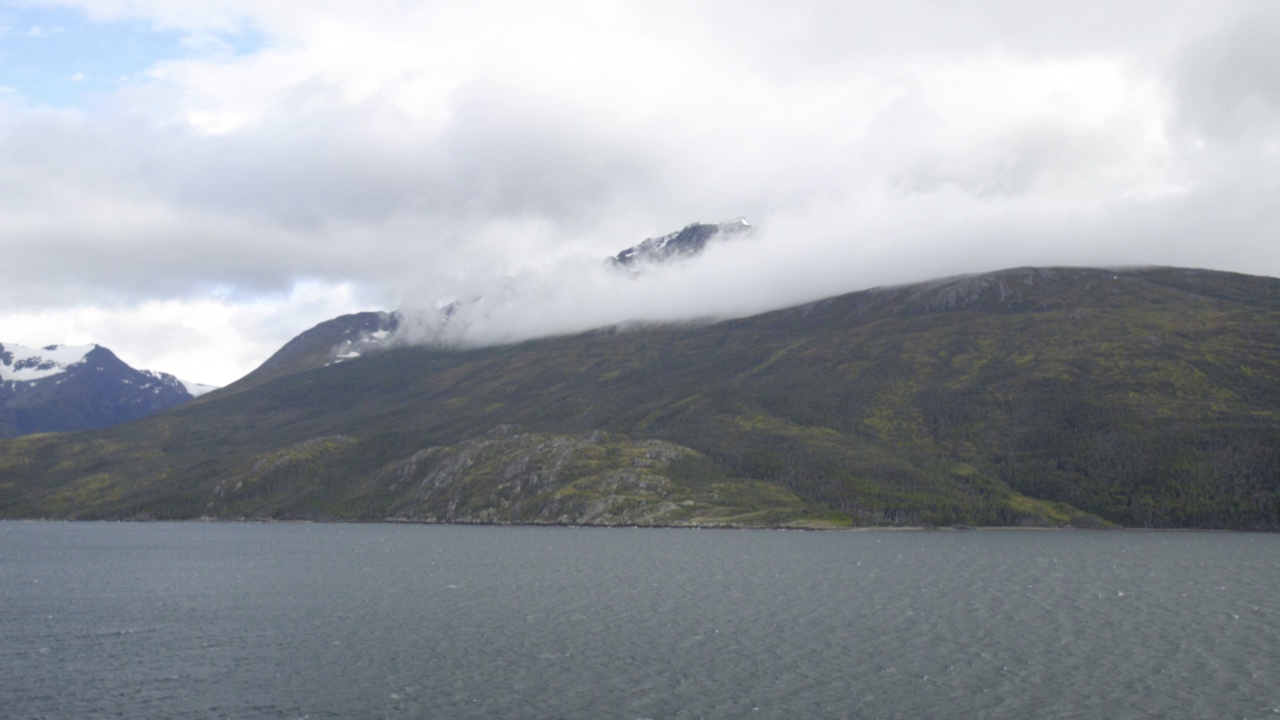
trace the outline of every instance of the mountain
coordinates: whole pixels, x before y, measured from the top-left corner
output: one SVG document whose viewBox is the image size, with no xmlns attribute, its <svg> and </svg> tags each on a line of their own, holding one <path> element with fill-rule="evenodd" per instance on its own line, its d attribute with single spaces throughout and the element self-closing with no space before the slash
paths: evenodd
<svg viewBox="0 0 1280 720">
<path fill-rule="evenodd" d="M 734 220 L 715 224 L 693 223 L 676 232 L 642 241 L 610 258 L 611 265 L 636 272 L 646 265 L 685 259 L 699 255 L 710 241 L 730 240 L 750 234 L 754 229 L 743 217 Z"/>
<path fill-rule="evenodd" d="M 394 313 L 372 311 L 341 316 L 321 323 L 291 340 L 248 375 L 229 386 L 228 391 L 241 391 L 276 377 L 332 365 L 379 351 L 383 347 L 399 325 L 399 317 Z"/>
<path fill-rule="evenodd" d="M 333 364 L 318 360 L 266 368 L 267 377 L 129 424 L 84 434 L 34 436 L 0 442 L 0 516 L 63 518 L 273 518 L 484 522 L 771 526 L 962 525 L 1110 526 L 1280 529 L 1280 279 L 1179 269 L 1020 268 L 913 285 L 874 289 L 748 318 L 706 324 L 613 329 L 487 348 L 387 347 Z M 381 320 L 338 322 L 338 335 L 381 332 Z M 313 349 L 326 345 L 331 328 L 305 336 Z"/>
<path fill-rule="evenodd" d="M 41 348 L 31 348 L 12 343 L 0 343 L 0 437 L 13 437 L 35 433 L 77 431 L 104 428 L 177 406 L 213 389 L 207 386 L 183 382 L 169 374 L 134 369 L 116 357 L 110 350 L 96 345 L 82 346 L 51 345 Z"/>
</svg>

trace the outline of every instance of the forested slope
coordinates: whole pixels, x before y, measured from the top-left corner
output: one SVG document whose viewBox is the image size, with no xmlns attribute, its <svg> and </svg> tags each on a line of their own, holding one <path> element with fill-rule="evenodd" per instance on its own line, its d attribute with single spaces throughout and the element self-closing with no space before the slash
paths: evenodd
<svg viewBox="0 0 1280 720">
<path fill-rule="evenodd" d="M 1049 525 L 1278 528 L 1280 520 L 1280 280 L 1205 271 L 1160 269 L 1022 269 L 856 293 L 766 315 L 712 324 L 616 329 L 478 350 L 400 347 L 350 361 L 234 386 L 183 408 L 99 433 L 41 436 L 0 444 L 0 514 L 12 517 L 237 517 L 403 519 L 442 521 L 784 525 Z"/>
</svg>

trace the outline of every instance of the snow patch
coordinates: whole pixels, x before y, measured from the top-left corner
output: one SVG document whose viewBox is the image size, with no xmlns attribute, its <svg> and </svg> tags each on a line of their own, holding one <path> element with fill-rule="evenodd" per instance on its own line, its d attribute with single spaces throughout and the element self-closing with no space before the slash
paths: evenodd
<svg viewBox="0 0 1280 720">
<path fill-rule="evenodd" d="M 362 357 L 368 351 L 380 349 L 386 346 L 388 339 L 392 336 L 392 332 L 384 329 L 375 331 L 362 331 L 355 337 L 344 341 L 335 346 L 332 351 L 333 363 Z"/>
<path fill-rule="evenodd" d="M 139 370 L 140 373 L 159 382 L 163 386 L 175 388 L 181 387 L 194 398 L 220 388 L 214 386 L 186 381 L 167 373 L 149 370 Z M 153 392 L 160 392 L 161 387 L 157 387 Z M 149 387 L 149 384 L 143 387 Z"/>
<path fill-rule="evenodd" d="M 84 362 L 87 356 L 97 345 L 76 346 L 64 345 L 52 345 L 41 348 L 32 348 L 12 343 L 2 343 L 0 347 L 0 381 L 30 382 L 62 373 L 70 367 Z"/>
</svg>

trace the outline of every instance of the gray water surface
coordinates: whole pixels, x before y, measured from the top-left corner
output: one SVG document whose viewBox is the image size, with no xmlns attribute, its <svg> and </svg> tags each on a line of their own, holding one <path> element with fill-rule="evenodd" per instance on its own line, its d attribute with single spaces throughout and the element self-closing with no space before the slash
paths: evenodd
<svg viewBox="0 0 1280 720">
<path fill-rule="evenodd" d="M 16 718 L 172 717 L 231 718 L 1256 718 L 1280 715 L 1280 536 L 1256 534 L 1055 531 L 805 532 L 352 525 L 167 523 L 139 524 L 0 522 L 0 716 Z"/>
</svg>

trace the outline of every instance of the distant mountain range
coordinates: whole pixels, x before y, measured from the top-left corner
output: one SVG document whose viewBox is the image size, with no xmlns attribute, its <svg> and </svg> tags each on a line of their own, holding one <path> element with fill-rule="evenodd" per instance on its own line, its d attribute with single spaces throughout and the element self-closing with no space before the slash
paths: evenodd
<svg viewBox="0 0 1280 720">
<path fill-rule="evenodd" d="M 36 433 L 93 430 L 135 419 L 180 405 L 215 388 L 182 381 L 169 374 L 135 369 L 120 360 L 108 349 L 97 345 L 77 346 L 55 345 L 33 348 L 11 343 L 0 343 L 0 437 L 13 437 Z"/>
<path fill-rule="evenodd" d="M 0 517 L 93 518 L 264 518 L 448 522 L 832 527 L 898 525 L 1121 526 L 1280 529 L 1280 279 L 1187 269 L 1021 268 L 854 293 L 749 318 L 699 325 L 612 328 L 497 347 L 396 346 L 393 314 L 366 313 L 336 318 L 302 334 L 247 377 L 208 397 L 123 425 L 84 434 L 32 436 L 0 442 Z"/>
<path fill-rule="evenodd" d="M 53 345 L 34 349 L 11 343 L 0 345 L 0 438 L 38 433 L 101 429 L 174 407 L 217 388 L 183 381 L 168 374 L 130 368 L 109 350 L 96 345 L 78 346 Z M 236 386 L 241 389 L 277 376 L 338 363 L 387 348 L 402 318 L 396 312 L 367 312 L 336 318 L 318 325 L 289 342 Z M 607 259 L 610 264 L 638 274 L 645 267 L 687 259 L 699 255 L 709 242 L 748 235 L 753 229 L 744 218 L 717 224 L 692 223 L 681 230 L 644 241 Z M 441 308 L 439 326 L 446 326 L 459 305 L 455 302 Z"/>
</svg>

